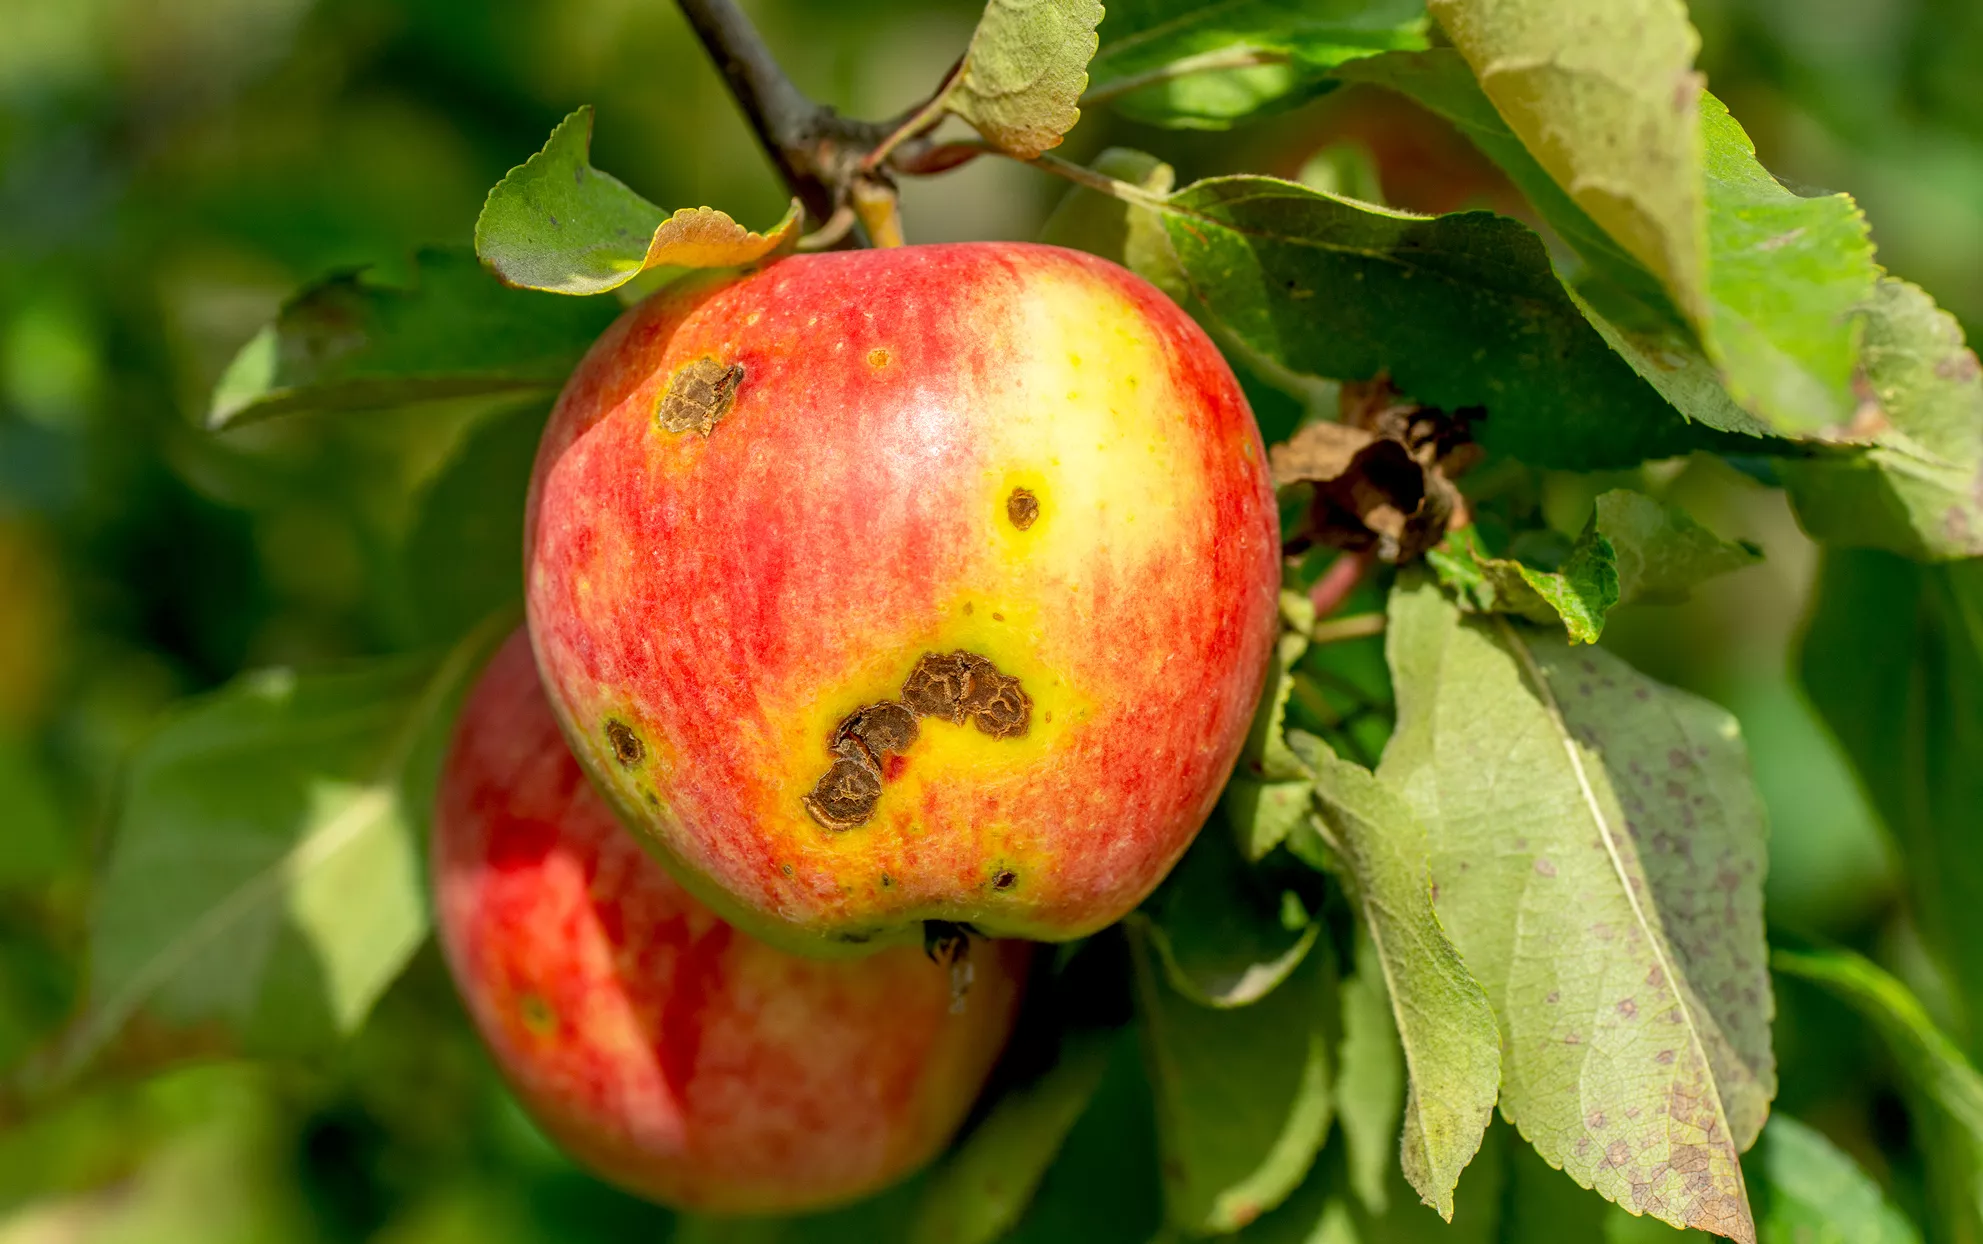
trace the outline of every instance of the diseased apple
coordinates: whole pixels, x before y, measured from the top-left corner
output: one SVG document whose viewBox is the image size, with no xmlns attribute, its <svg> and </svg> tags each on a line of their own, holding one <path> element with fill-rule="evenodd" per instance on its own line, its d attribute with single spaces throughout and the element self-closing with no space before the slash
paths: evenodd
<svg viewBox="0 0 1983 1244">
<path fill-rule="evenodd" d="M 1279 575 L 1278 530 L 1258 432 L 1230 370 L 1205 334 L 1159 291 L 1115 264 L 1037 244 L 973 243 L 789 257 L 753 274 L 666 291 L 629 312 L 597 342 L 562 394 L 538 451 L 526 535 L 529 628 L 553 703 L 581 760 L 683 881 L 735 923 L 790 948 L 822 955 L 918 935 L 921 921 L 965 922 L 989 934 L 1064 941 L 1115 922 L 1155 887 L 1207 817 L 1244 737 L 1272 639 Z"/>
<path fill-rule="evenodd" d="M 953 970 L 906 946 L 857 960 L 830 961 L 790 956 L 729 927 L 679 886 L 615 820 L 565 746 L 542 693 L 527 643 L 520 631 L 492 663 L 464 709 L 442 777 L 433 840 L 433 872 L 441 941 L 461 995 L 496 1061 L 530 1113 L 576 1157 L 616 1184 L 677 1207 L 726 1212 L 787 1212 L 850 1200 L 902 1177 L 938 1152 L 964 1118 L 1010 1033 L 1031 947 L 1019 942 L 977 943 L 965 962 L 972 983 L 953 998 Z"/>
</svg>

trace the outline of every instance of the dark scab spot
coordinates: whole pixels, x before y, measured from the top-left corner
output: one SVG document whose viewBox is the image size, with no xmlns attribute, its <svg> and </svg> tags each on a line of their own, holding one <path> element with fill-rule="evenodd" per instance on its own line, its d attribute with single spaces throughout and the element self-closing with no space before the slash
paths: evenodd
<svg viewBox="0 0 1983 1244">
<path fill-rule="evenodd" d="M 1003 614 L 999 612 L 994 612 L 992 615 L 993 620 L 999 622 L 1005 621 L 1005 618 Z"/>
<path fill-rule="evenodd" d="M 865 944 L 873 940 L 874 933 L 867 931 L 843 931 L 830 934 L 830 940 L 844 944 Z"/>
<path fill-rule="evenodd" d="M 932 717 L 958 724 L 964 721 L 962 702 L 969 688 L 970 670 L 965 659 L 970 654 L 958 653 L 947 654 L 925 653 L 903 684 L 902 700 L 918 717 Z"/>
<path fill-rule="evenodd" d="M 708 355 L 684 365 L 675 372 L 661 398 L 657 410 L 657 418 L 662 430 L 674 433 L 696 430 L 706 437 L 730 410 L 745 375 L 745 369 L 742 363 L 723 364 Z"/>
<path fill-rule="evenodd" d="M 792 865 L 788 863 L 781 865 L 781 873 L 788 878 L 794 876 L 794 869 Z"/>
<path fill-rule="evenodd" d="M 1007 499 L 1006 510 L 1009 521 L 1020 531 L 1028 530 L 1039 517 L 1040 507 L 1037 496 L 1028 489 L 1021 487 L 1014 489 Z"/>
<path fill-rule="evenodd" d="M 605 733 L 618 763 L 624 768 L 631 769 L 641 764 L 645 756 L 645 747 L 638 735 L 626 724 L 617 720 L 609 720 L 605 727 Z"/>
<path fill-rule="evenodd" d="M 992 879 L 992 885 L 995 890 L 1003 892 L 1011 889 L 1017 880 L 1016 874 L 1011 869 L 1000 869 Z"/>
<path fill-rule="evenodd" d="M 839 754 L 850 740 L 858 740 L 875 756 L 904 752 L 915 742 L 919 732 L 916 716 L 907 706 L 893 701 L 884 701 L 855 710 L 836 727 L 831 746 Z"/>
<path fill-rule="evenodd" d="M 880 777 L 865 759 L 843 755 L 829 769 L 803 801 L 808 813 L 824 828 L 834 831 L 844 831 L 866 823 L 871 816 L 883 788 Z"/>
<path fill-rule="evenodd" d="M 552 1007 L 542 996 L 534 992 L 527 991 L 518 995 L 518 1008 L 521 1019 L 526 1029 L 539 1036 L 547 1036 L 557 1028 L 557 1017 Z"/>
<path fill-rule="evenodd" d="M 986 662 L 989 671 L 975 675 L 962 707 L 970 714 L 980 731 L 995 738 L 1023 736 L 1029 728 L 1032 703 L 1021 687 L 1017 678 L 1000 674 Z"/>
</svg>

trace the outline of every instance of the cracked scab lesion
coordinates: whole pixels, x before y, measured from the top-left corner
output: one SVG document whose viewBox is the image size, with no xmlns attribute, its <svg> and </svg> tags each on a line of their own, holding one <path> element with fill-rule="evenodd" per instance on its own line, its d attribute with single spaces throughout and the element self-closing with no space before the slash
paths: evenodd
<svg viewBox="0 0 1983 1244">
<path fill-rule="evenodd" d="M 804 806 L 815 821 L 825 828 L 837 831 L 850 829 L 866 823 L 871 817 L 882 790 L 882 781 L 869 760 L 858 755 L 842 755 L 804 798 Z"/>
<path fill-rule="evenodd" d="M 706 437 L 730 411 L 745 375 L 744 365 L 739 362 L 725 363 L 706 355 L 684 365 L 673 374 L 657 405 L 657 421 L 664 431 L 678 433 L 694 430 Z"/>
<path fill-rule="evenodd" d="M 919 718 L 934 718 L 961 725 L 968 720 L 993 739 L 1023 736 L 1029 729 L 1032 703 L 1017 678 L 1002 672 L 988 658 L 962 650 L 946 654 L 925 652 L 905 681 L 899 701 L 885 700 L 859 708 L 836 724 L 827 745 L 836 759 L 802 802 L 816 823 L 829 830 L 844 831 L 866 823 L 871 818 L 884 783 L 884 757 L 906 752 L 920 736 Z"/>
<path fill-rule="evenodd" d="M 842 721 L 835 729 L 832 745 L 837 753 L 844 744 L 857 741 L 877 758 L 883 754 L 904 752 L 915 742 L 919 733 L 916 714 L 906 705 L 892 701 L 883 701 L 857 710 Z"/>
<path fill-rule="evenodd" d="M 904 684 L 903 701 L 920 716 L 939 718 L 957 725 L 972 721 L 983 732 L 996 738 L 1023 736 L 1030 727 L 1031 701 L 1016 677 L 1004 674 L 988 659 L 963 650 L 947 654 L 925 653 Z"/>
</svg>

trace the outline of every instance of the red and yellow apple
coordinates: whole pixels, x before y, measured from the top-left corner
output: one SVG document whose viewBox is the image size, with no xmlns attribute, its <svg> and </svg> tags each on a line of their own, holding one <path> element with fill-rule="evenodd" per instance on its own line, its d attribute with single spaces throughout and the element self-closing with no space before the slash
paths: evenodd
<svg viewBox="0 0 1983 1244">
<path fill-rule="evenodd" d="M 529 631 L 553 704 L 580 759 L 680 879 L 734 923 L 790 948 L 821 955 L 919 935 L 922 921 L 965 922 L 989 934 L 1064 941 L 1121 918 L 1157 885 L 1203 823 L 1244 739 L 1272 640 L 1280 566 L 1276 516 L 1257 429 L 1230 369 L 1201 329 L 1154 287 L 1103 259 L 1037 244 L 978 243 L 794 256 L 742 277 L 708 278 L 663 292 L 624 315 L 591 350 L 561 395 L 538 451 L 526 526 Z"/>
<path fill-rule="evenodd" d="M 453 977 L 481 1034 L 526 1108 L 574 1156 L 625 1188 L 679 1207 L 722 1212 L 786 1212 L 846 1201 L 895 1181 L 941 1150 L 972 1105 L 1011 1030 L 1031 947 L 1017 942 L 976 943 L 968 954 L 969 987 L 955 992 L 952 969 L 907 946 L 855 960 L 824 960 L 786 955 L 728 926 L 678 885 L 613 818 L 566 747 L 544 698 L 527 643 L 520 631 L 489 667 L 464 709 L 441 779 L 432 851 L 438 925 Z"/>
</svg>

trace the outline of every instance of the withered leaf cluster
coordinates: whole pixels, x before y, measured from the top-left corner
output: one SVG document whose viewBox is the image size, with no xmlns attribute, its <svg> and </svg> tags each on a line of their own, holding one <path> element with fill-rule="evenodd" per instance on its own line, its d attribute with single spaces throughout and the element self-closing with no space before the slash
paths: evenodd
<svg viewBox="0 0 1983 1244">
<path fill-rule="evenodd" d="M 1340 421 L 1310 424 L 1268 454 L 1275 488 L 1306 484 L 1314 491 L 1306 518 L 1283 535 L 1287 552 L 1298 553 L 1318 544 L 1353 552 L 1371 551 L 1380 560 L 1395 564 L 1414 560 L 1468 520 L 1466 503 L 1453 480 L 1478 460 L 1480 453 L 1468 430 L 1478 411 L 1442 412 L 1400 397 L 1383 376 L 1373 381 L 1343 385 Z"/>
</svg>

